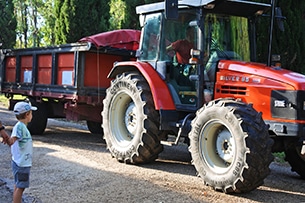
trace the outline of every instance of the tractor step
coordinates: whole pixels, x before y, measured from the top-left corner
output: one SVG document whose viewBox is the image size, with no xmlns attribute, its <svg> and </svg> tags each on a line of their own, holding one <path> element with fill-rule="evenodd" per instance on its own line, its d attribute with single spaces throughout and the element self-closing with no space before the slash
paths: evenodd
<svg viewBox="0 0 305 203">
<path fill-rule="evenodd" d="M 172 135 L 168 135 L 168 136 L 167 140 L 161 140 L 160 142 L 162 145 L 171 146 L 177 145 L 180 139 L 180 137 L 178 136 Z"/>
<path fill-rule="evenodd" d="M 167 140 L 164 140 L 160 141 L 161 144 L 167 146 L 175 146 L 179 144 L 180 143 L 186 143 L 185 139 L 187 138 L 171 135 L 169 135 Z"/>
<path fill-rule="evenodd" d="M 175 145 L 177 144 L 173 141 L 162 141 L 160 142 L 162 145 L 171 146 Z"/>
</svg>

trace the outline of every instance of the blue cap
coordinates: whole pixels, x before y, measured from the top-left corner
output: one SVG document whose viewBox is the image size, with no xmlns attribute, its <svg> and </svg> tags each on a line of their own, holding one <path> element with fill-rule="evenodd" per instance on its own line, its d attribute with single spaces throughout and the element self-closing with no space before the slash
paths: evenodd
<svg viewBox="0 0 305 203">
<path fill-rule="evenodd" d="M 31 106 L 31 104 L 26 102 L 22 102 L 24 101 L 16 103 L 14 107 L 14 111 L 15 115 L 19 115 L 29 111 L 32 110 L 37 110 L 37 107 Z"/>
</svg>

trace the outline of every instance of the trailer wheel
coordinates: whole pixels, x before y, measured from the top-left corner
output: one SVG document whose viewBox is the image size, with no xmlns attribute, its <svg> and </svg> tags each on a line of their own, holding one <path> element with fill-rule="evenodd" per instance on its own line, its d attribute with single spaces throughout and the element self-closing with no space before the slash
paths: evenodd
<svg viewBox="0 0 305 203">
<path fill-rule="evenodd" d="M 298 141 L 294 139 L 290 139 L 292 140 L 285 140 L 285 156 L 286 154 L 285 160 L 290 164 L 291 168 L 291 170 L 297 173 L 301 176 L 301 178 L 305 179 L 305 155 L 301 155 L 301 149 L 302 145 L 297 143 L 299 142 Z"/>
<path fill-rule="evenodd" d="M 263 180 L 270 172 L 269 166 L 273 159 L 271 151 L 273 140 L 269 138 L 267 126 L 262 119 L 261 114 L 256 112 L 251 106 L 237 101 L 220 99 L 215 101 L 210 102 L 198 111 L 195 118 L 192 122 L 192 129 L 189 134 L 190 142 L 189 150 L 191 153 L 194 165 L 200 177 L 202 177 L 205 184 L 210 186 L 214 189 L 228 193 L 239 193 L 251 191 L 263 184 Z"/>
<path fill-rule="evenodd" d="M 152 161 L 156 159 L 158 155 L 163 149 L 158 136 L 161 132 L 159 130 L 159 113 L 155 110 L 150 89 L 145 79 L 137 73 L 124 73 L 117 76 L 115 80 L 112 81 L 110 87 L 107 89 L 106 96 L 103 102 L 104 107 L 102 112 L 103 122 L 104 136 L 107 146 L 113 157 L 114 157 L 121 162 L 138 164 Z"/>
<path fill-rule="evenodd" d="M 101 126 L 101 123 L 100 122 L 96 122 L 87 120 L 86 122 L 87 124 L 88 130 L 93 134 L 101 134 L 101 135 L 103 134 L 103 130 Z"/>
<path fill-rule="evenodd" d="M 35 99 L 31 98 L 29 99 L 32 105 L 37 107 L 37 111 L 32 111 L 33 117 L 31 121 L 27 126 L 29 130 L 32 135 L 42 135 L 45 130 L 47 123 L 48 116 L 47 109 L 47 105 L 43 102 L 36 102 Z"/>
</svg>

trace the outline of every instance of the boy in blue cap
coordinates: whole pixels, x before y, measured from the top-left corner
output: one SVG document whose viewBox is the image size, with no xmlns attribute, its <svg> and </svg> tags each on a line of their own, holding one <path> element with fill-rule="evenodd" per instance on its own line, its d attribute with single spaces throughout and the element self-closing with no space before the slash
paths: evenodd
<svg viewBox="0 0 305 203">
<path fill-rule="evenodd" d="M 32 110 L 37 110 L 37 107 L 31 106 L 31 104 L 23 101 L 15 104 L 14 108 L 14 112 L 18 121 L 13 128 L 11 136 L 10 136 L 5 132 L 4 127 L 0 123 L 0 134 L 3 139 L 2 143 L 7 144 L 11 147 L 12 159 L 12 168 L 14 176 L 15 186 L 13 196 L 13 203 L 22 203 L 22 195 L 25 189 L 29 187 L 29 179 L 30 171 L 32 164 L 32 158 L 33 146 L 31 134 L 27 128 L 27 124 L 32 121 Z"/>
</svg>

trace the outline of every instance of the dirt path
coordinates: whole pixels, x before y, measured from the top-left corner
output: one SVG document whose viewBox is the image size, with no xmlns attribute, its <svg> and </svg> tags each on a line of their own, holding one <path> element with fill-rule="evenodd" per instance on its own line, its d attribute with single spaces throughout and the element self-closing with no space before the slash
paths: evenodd
<svg viewBox="0 0 305 203">
<path fill-rule="evenodd" d="M 24 202 L 50 203 L 65 202 L 73 203 L 84 202 L 116 202 L 125 203 L 139 202 L 143 203 L 192 202 L 200 202 L 231 203 L 246 202 L 250 203 L 259 202 L 272 202 L 276 203 L 285 202 L 305 202 L 305 181 L 300 179 L 298 175 L 290 171 L 290 167 L 286 164 L 271 163 L 271 173 L 266 179 L 264 185 L 249 193 L 236 195 L 230 195 L 216 192 L 205 186 L 200 178 L 196 177 L 196 171 L 190 163 L 191 158 L 186 145 L 181 145 L 174 147 L 166 147 L 156 162 L 138 166 L 122 164 L 112 158 L 100 136 L 90 134 L 83 125 L 49 119 L 46 132 L 41 136 L 33 136 L 34 144 L 34 161 L 32 169 L 30 188 L 25 190 Z M 8 147 L 0 143 L 0 166 L 1 170 L 0 177 L 0 202 L 11 202 L 12 178 L 10 164 L 10 153 Z M 10 131 L 15 123 L 14 115 L 4 108 L 0 108 L 0 118 Z"/>
</svg>

